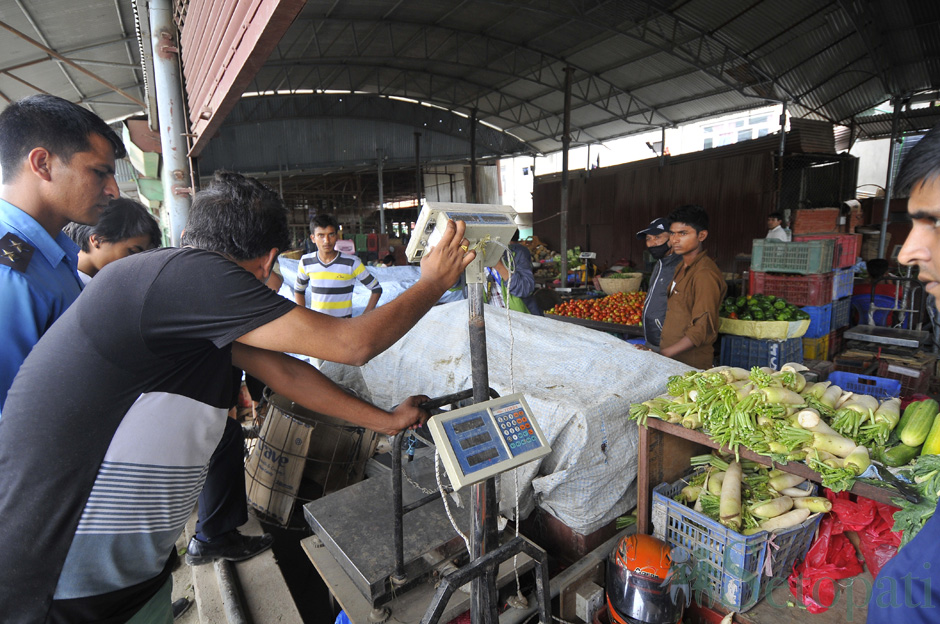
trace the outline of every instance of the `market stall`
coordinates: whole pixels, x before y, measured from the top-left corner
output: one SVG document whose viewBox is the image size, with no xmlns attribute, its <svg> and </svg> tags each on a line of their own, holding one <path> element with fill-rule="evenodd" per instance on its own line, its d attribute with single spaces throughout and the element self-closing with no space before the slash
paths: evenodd
<svg viewBox="0 0 940 624">
<path fill-rule="evenodd" d="M 887 379 L 873 385 L 848 374 L 820 383 L 805 382 L 800 366 L 784 366 L 784 371 L 723 367 L 671 377 L 659 396 L 631 407 L 631 416 L 641 422 L 638 485 L 638 532 L 651 532 L 673 547 L 691 551 L 694 564 L 693 595 L 722 611 L 743 612 L 744 622 L 791 621 L 784 606 L 806 608 L 826 621 L 863 621 L 872 579 L 888 559 L 920 529 L 937 504 L 935 479 L 940 445 L 939 406 L 933 399 L 900 401 L 900 383 Z"/>
</svg>

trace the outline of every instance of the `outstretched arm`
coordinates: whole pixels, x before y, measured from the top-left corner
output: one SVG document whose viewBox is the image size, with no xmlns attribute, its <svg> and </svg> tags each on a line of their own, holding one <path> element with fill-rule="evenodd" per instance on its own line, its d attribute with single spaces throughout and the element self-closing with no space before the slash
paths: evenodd
<svg viewBox="0 0 940 624">
<path fill-rule="evenodd" d="M 240 337 L 238 341 L 247 345 L 272 351 L 298 353 L 340 363 L 362 365 L 395 343 L 412 328 L 457 280 L 475 256 L 475 252 L 466 250 L 467 241 L 463 237 L 465 223 L 450 221 L 440 242 L 425 255 L 421 263 L 421 279 L 399 297 L 367 314 L 349 319 L 340 319 L 321 314 L 299 307 L 278 318 Z"/>
<path fill-rule="evenodd" d="M 380 409 L 348 393 L 309 364 L 287 355 L 234 343 L 232 352 L 234 365 L 261 380 L 275 392 L 312 411 L 342 419 L 357 425 L 385 434 L 392 435 L 405 428 L 422 424 L 428 417 L 428 413 L 416 406 L 427 400 L 426 396 L 409 397 L 392 412 Z"/>
</svg>

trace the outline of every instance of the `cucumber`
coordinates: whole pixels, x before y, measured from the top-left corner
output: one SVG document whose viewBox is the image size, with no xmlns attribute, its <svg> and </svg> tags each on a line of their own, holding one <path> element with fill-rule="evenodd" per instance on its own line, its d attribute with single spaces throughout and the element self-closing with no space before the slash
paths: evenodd
<svg viewBox="0 0 940 624">
<path fill-rule="evenodd" d="M 922 448 L 921 455 L 936 454 L 940 454 L 940 417 L 935 417 L 933 423 Z"/>
<path fill-rule="evenodd" d="M 940 406 L 933 398 L 928 400 L 912 403 L 906 408 L 904 416 L 907 420 L 899 435 L 901 442 L 912 447 L 917 447 L 924 443 L 930 433 L 937 415 L 940 411 Z M 937 431 L 936 450 L 930 453 L 935 454 L 940 451 L 940 430 Z M 921 454 L 929 454 L 924 449 Z M 911 410 L 910 416 L 906 413 Z"/>
<path fill-rule="evenodd" d="M 921 447 L 913 447 L 901 443 L 886 450 L 882 455 L 882 461 L 886 466 L 893 467 L 905 466 L 913 460 L 920 453 Z"/>
</svg>

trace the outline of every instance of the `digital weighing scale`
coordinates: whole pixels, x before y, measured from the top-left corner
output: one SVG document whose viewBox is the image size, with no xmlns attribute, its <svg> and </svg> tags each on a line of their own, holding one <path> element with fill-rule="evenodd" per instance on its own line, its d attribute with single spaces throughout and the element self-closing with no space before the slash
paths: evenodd
<svg viewBox="0 0 940 624">
<path fill-rule="evenodd" d="M 427 424 L 450 480 L 457 492 L 467 485 L 479 482 L 544 456 L 551 450 L 522 394 L 514 394 L 431 417 Z"/>
<path fill-rule="evenodd" d="M 386 606 L 405 592 L 424 589 L 431 574 L 439 580 L 421 622 L 435 624 L 446 613 L 457 589 L 470 583 L 469 608 L 473 624 L 494 624 L 498 618 L 497 576 L 507 580 L 505 563 L 515 557 L 525 562 L 520 572 L 535 563 L 535 598 L 542 624 L 551 623 L 547 553 L 522 536 L 506 537 L 501 545 L 496 528 L 497 502 L 494 476 L 549 454 L 551 450 L 522 394 L 499 398 L 489 389 L 484 318 L 485 268 L 497 265 L 516 230 L 516 212 L 509 206 L 428 202 L 423 206 L 406 249 L 409 262 L 418 260 L 439 241 L 449 219 L 466 222 L 465 237 L 477 255 L 465 271 L 469 303 L 469 332 L 472 390 L 461 394 L 474 404 L 461 407 L 453 394 L 433 407 L 451 404 L 453 409 L 433 416 L 428 423 L 427 443 L 435 446 L 454 491 L 446 496 L 459 498 L 463 506 L 451 510 L 459 530 L 469 536 L 469 563 L 465 543 L 450 524 L 437 483 L 433 457 L 418 458 L 402 467 L 401 444 L 405 432 L 400 432 L 393 442 L 391 480 L 374 477 L 304 505 L 305 518 L 331 556 L 317 570 L 334 569 L 339 579 L 326 579 L 328 585 L 350 581 L 373 608 L 367 620 L 378 623 L 393 615 Z"/>
</svg>

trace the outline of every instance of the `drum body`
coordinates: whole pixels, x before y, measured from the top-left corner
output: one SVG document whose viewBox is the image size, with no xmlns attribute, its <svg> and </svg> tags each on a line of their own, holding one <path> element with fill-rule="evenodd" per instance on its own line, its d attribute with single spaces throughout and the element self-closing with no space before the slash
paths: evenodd
<svg viewBox="0 0 940 624">
<path fill-rule="evenodd" d="M 313 412 L 266 388 L 264 392 L 267 406 L 263 411 L 264 419 L 246 465 L 246 483 L 249 503 L 264 515 L 283 525 L 287 525 L 304 477 L 316 484 L 315 493 L 306 495 L 315 498 L 338 490 L 362 480 L 367 462 L 374 452 L 379 437 L 376 432 L 359 427 L 337 418 Z"/>
</svg>

